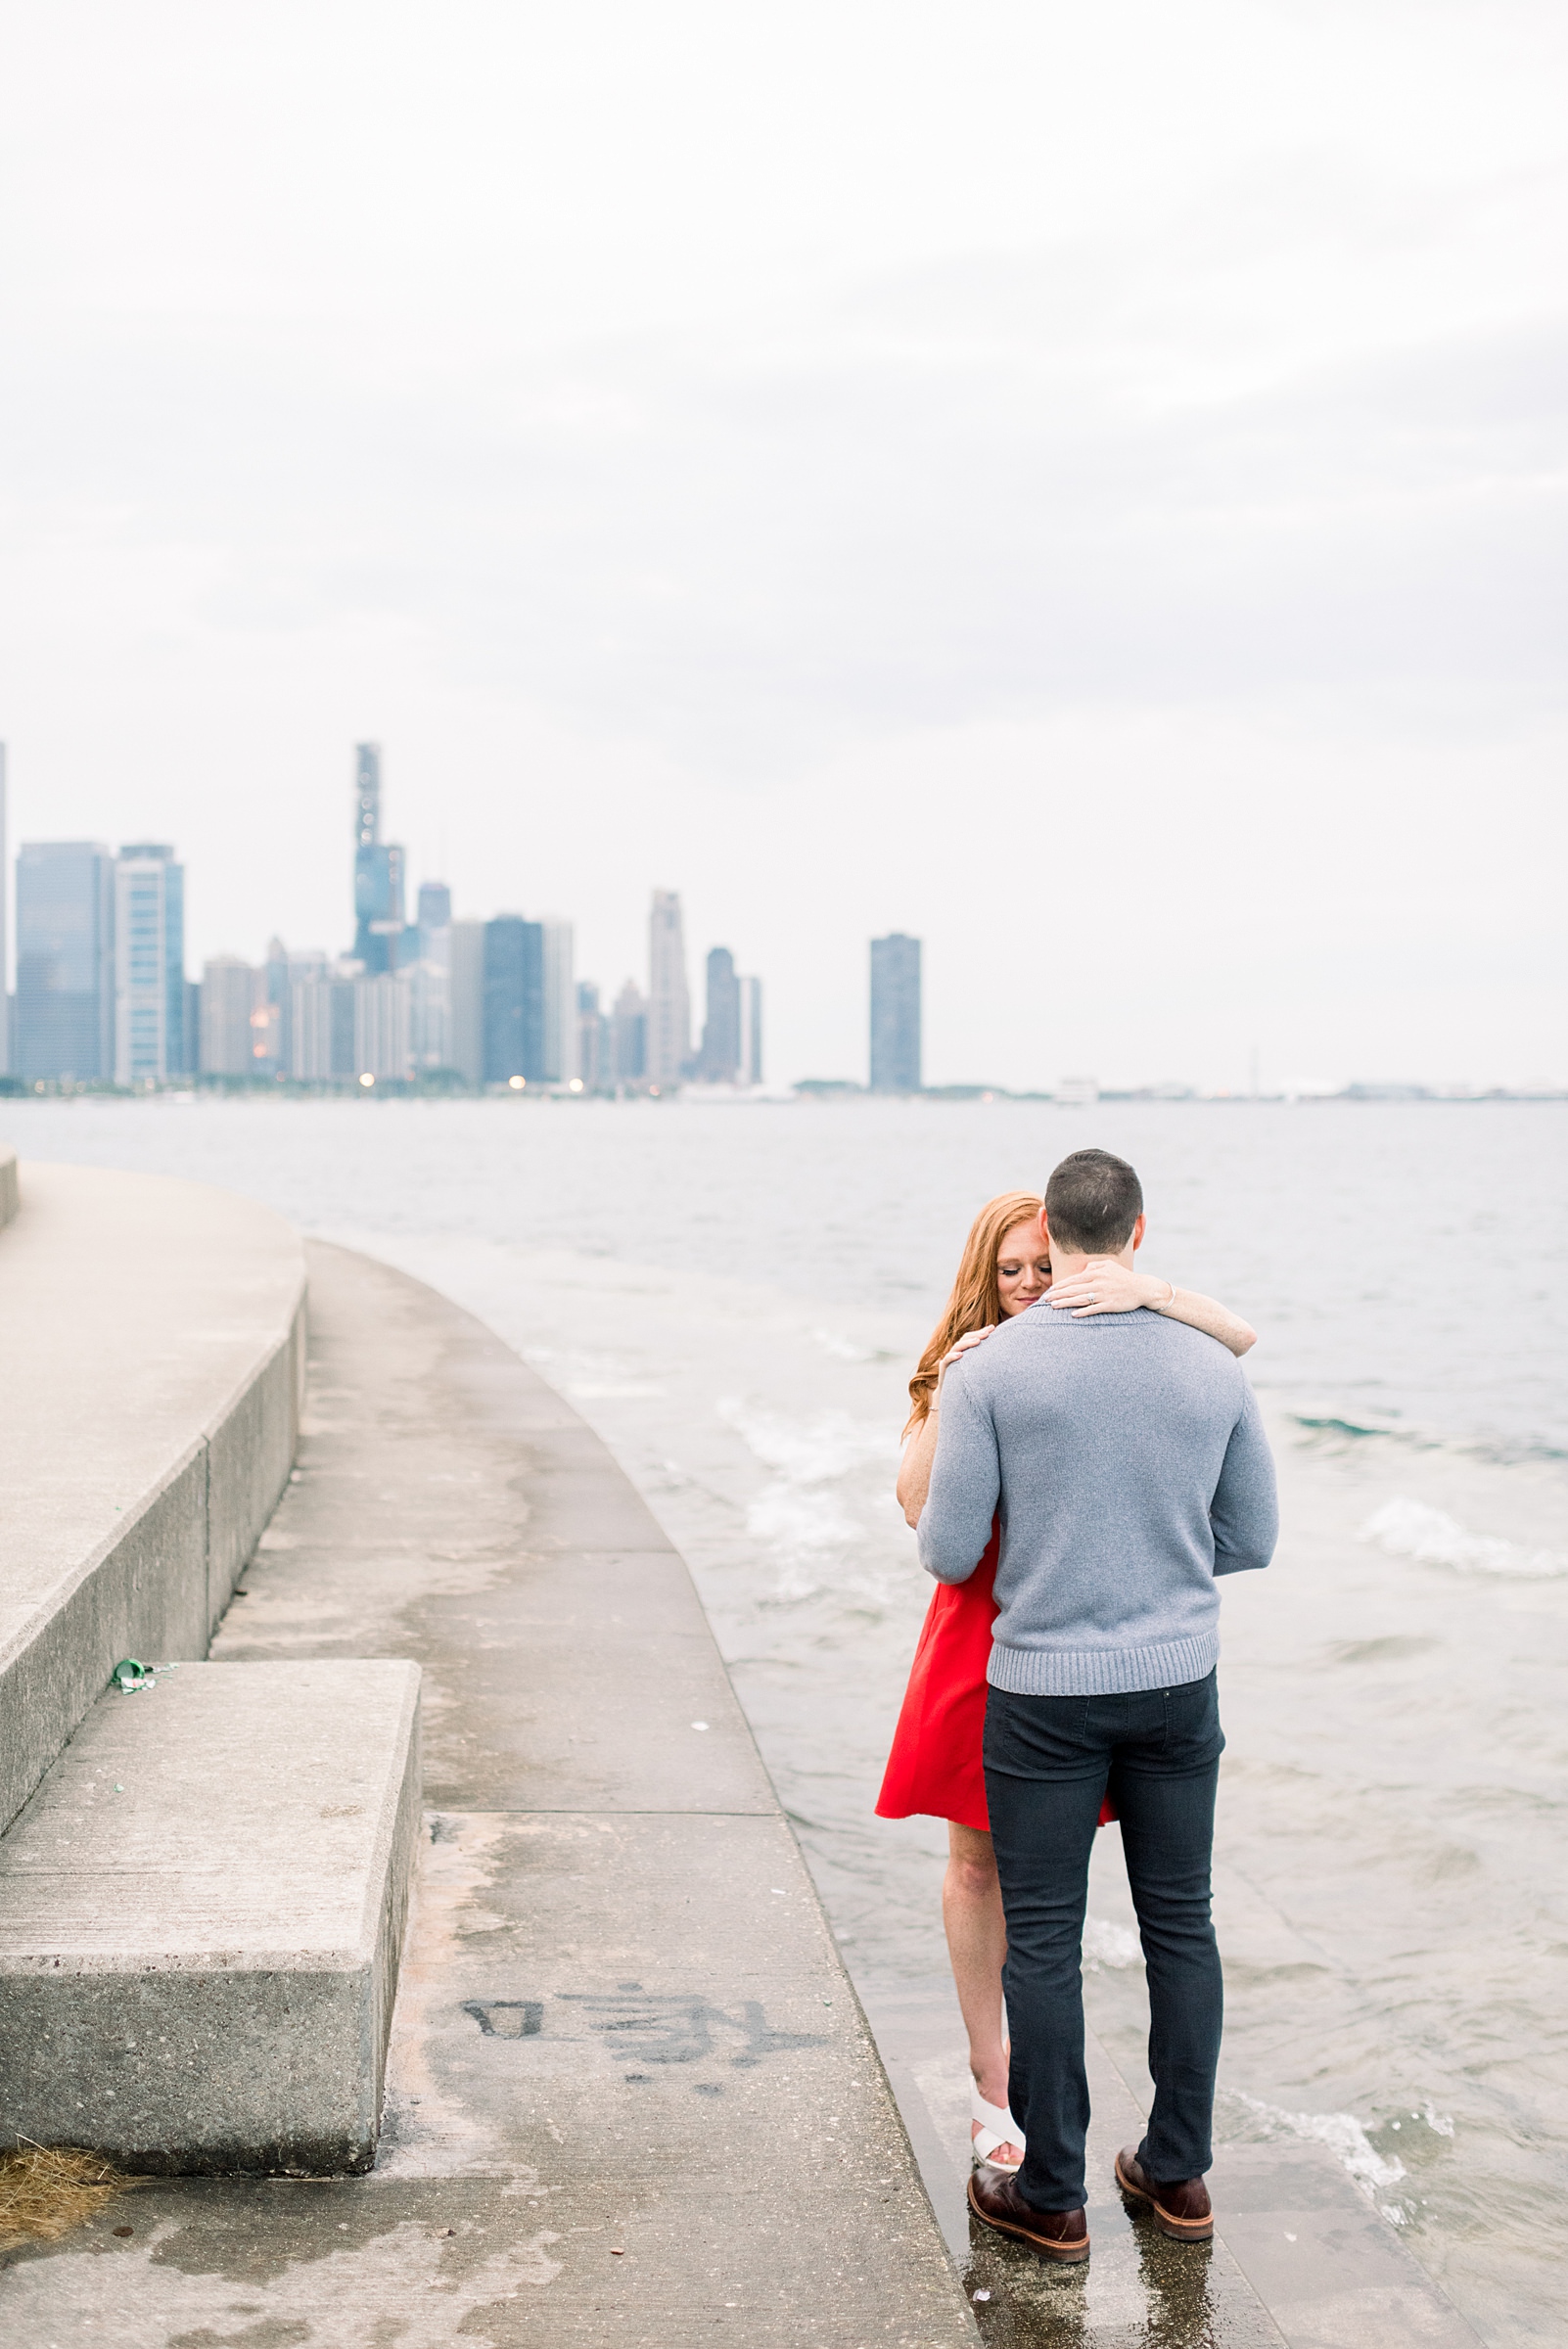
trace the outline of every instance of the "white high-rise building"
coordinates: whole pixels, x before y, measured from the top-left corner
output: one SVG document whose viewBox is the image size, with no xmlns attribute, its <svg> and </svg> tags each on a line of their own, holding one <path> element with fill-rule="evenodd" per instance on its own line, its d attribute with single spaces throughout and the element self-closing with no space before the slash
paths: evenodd
<svg viewBox="0 0 1568 2349">
<path fill-rule="evenodd" d="M 201 994 L 201 1073 L 250 1077 L 255 1070 L 252 1014 L 255 1007 L 259 974 L 244 958 L 221 954 L 208 960 L 204 967 Z"/>
<path fill-rule="evenodd" d="M 415 1072 L 452 1067 L 450 1036 L 450 974 L 448 962 L 421 959 L 400 975 L 406 980 L 409 1001 L 409 1041 L 412 1064 Z"/>
<path fill-rule="evenodd" d="M 453 920 L 449 926 L 449 1064 L 475 1088 L 484 1084 L 484 922 L 478 920 Z"/>
<path fill-rule="evenodd" d="M 680 899 L 677 892 L 654 891 L 649 929 L 650 985 L 647 1011 L 647 1042 L 646 1075 L 651 1085 L 665 1087 L 679 1083 L 691 1051 L 690 1032 L 691 1020 Z"/>
<path fill-rule="evenodd" d="M 357 979 L 354 988 L 354 1046 L 355 1074 L 385 1080 L 405 1081 L 410 1072 L 410 986 L 405 973 L 386 972 Z"/>
<path fill-rule="evenodd" d="M 115 1081 L 121 1085 L 162 1082 L 185 1071 L 183 871 L 166 845 L 153 844 L 123 847 L 115 864 Z"/>
<path fill-rule="evenodd" d="M 573 924 L 562 919 L 547 916 L 542 918 L 543 1078 L 546 1082 L 567 1082 L 579 1075 Z"/>
<path fill-rule="evenodd" d="M 296 1080 L 321 1082 L 333 1075 L 332 1031 L 333 987 L 323 958 L 321 968 L 302 972 L 291 982 L 291 1074 Z"/>
</svg>

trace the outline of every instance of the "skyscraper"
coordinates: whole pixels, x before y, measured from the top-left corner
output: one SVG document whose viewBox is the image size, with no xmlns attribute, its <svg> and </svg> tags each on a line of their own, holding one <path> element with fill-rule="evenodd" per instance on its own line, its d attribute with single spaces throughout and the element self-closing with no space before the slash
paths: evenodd
<svg viewBox="0 0 1568 2349">
<path fill-rule="evenodd" d="M 484 953 L 485 924 L 476 920 L 458 920 L 450 925 L 450 965 L 449 1052 L 451 1065 L 476 1088 L 484 1082 Z"/>
<path fill-rule="evenodd" d="M 291 980 L 290 1037 L 290 1076 L 300 1081 L 322 1082 L 334 1075 L 332 1047 L 333 984 L 323 958 L 317 966 L 297 968 Z"/>
<path fill-rule="evenodd" d="M 690 1054 L 690 1010 L 680 900 L 677 892 L 654 891 L 649 927 L 649 960 L 650 982 L 647 1014 L 647 1076 L 651 1084 L 662 1087 L 676 1084 L 685 1073 Z"/>
<path fill-rule="evenodd" d="M 516 915 L 500 915 L 485 925 L 484 958 L 484 1070 L 485 1082 L 508 1082 L 516 1076 L 533 1083 L 543 1078 L 544 1034 L 543 943 L 542 926 Z"/>
<path fill-rule="evenodd" d="M 174 859 L 172 847 L 162 844 L 132 844 L 122 848 L 115 864 L 115 1078 L 122 1085 L 161 1082 L 183 1073 L 187 1065 L 184 1040 L 184 985 L 183 869 Z"/>
<path fill-rule="evenodd" d="M 115 1062 L 114 858 L 104 844 L 78 843 L 23 844 L 17 866 L 17 1005 L 16 1071 L 24 1078 L 111 1078 Z"/>
<path fill-rule="evenodd" d="M 591 1092 L 603 1090 L 615 1082 L 611 1022 L 601 1007 L 599 990 L 596 984 L 584 982 L 576 986 L 576 994 L 577 1009 L 577 1074 L 585 1089 Z"/>
<path fill-rule="evenodd" d="M 545 917 L 540 925 L 542 941 L 542 1075 L 546 1082 L 565 1082 L 578 1075 L 574 932 L 572 924 L 560 918 Z"/>
<path fill-rule="evenodd" d="M 261 999 L 256 1008 L 260 1016 L 255 1022 L 254 1041 L 262 1048 L 256 1055 L 258 1073 L 274 1077 L 291 1073 L 293 1059 L 292 1029 L 294 963 L 283 941 L 275 936 L 269 941 L 262 970 Z"/>
<path fill-rule="evenodd" d="M 921 1090 L 921 942 L 899 933 L 871 942 L 870 1085 L 872 1091 L 905 1093 Z"/>
<path fill-rule="evenodd" d="M 381 749 L 377 743 L 355 745 L 354 867 L 355 934 L 353 955 L 371 976 L 395 967 L 398 957 L 395 944 L 404 927 L 403 852 L 400 846 L 381 842 Z"/>
<path fill-rule="evenodd" d="M 283 953 L 280 942 L 274 941 L 267 967 L 267 986 L 270 994 L 278 980 L 277 956 L 283 954 L 282 976 L 286 1000 L 279 1029 L 283 1047 L 282 1070 L 297 1080 L 322 1080 L 331 1075 L 331 1001 L 326 953 L 318 948 Z"/>
<path fill-rule="evenodd" d="M 726 947 L 714 947 L 706 960 L 706 1013 L 697 1072 L 710 1083 L 734 1083 L 740 1075 L 741 984 L 735 973 L 733 955 Z"/>
<path fill-rule="evenodd" d="M 402 1082 L 410 1075 L 410 988 L 407 973 L 385 971 L 372 976 L 362 976 L 354 981 L 354 1075 Z"/>
<path fill-rule="evenodd" d="M 647 1074 L 648 1005 L 633 980 L 627 979 L 616 1000 L 611 1017 L 611 1080 L 618 1087 L 642 1083 Z"/>
<path fill-rule="evenodd" d="M 201 1067 L 204 1074 L 249 1078 L 257 1073 L 252 1016 L 262 996 L 262 975 L 241 957 L 223 954 L 213 957 L 204 965 L 201 999 Z"/>
<path fill-rule="evenodd" d="M 761 987 L 760 977 L 742 975 L 737 982 L 739 992 L 739 1080 L 745 1085 L 760 1085 L 763 1082 Z"/>
<path fill-rule="evenodd" d="M 417 923 L 410 937 L 414 951 L 406 971 L 409 989 L 410 1051 L 414 1072 L 452 1068 L 451 1017 L 451 892 L 444 883 L 426 882 L 420 885 L 417 903 Z"/>
<path fill-rule="evenodd" d="M 418 891 L 416 919 L 421 934 L 420 952 L 422 957 L 429 956 L 432 939 L 449 928 L 452 919 L 450 888 L 442 882 L 422 882 Z"/>
</svg>

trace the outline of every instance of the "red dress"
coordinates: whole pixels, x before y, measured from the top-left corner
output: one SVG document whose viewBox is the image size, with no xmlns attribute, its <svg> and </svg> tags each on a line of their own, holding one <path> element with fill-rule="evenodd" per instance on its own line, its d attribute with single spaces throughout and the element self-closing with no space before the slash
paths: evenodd
<svg viewBox="0 0 1568 2349">
<path fill-rule="evenodd" d="M 991 1540 L 973 1574 L 961 1585 L 937 1584 L 923 1625 L 875 1812 L 886 1819 L 927 1814 L 986 1832 L 991 1831 L 983 1767 L 983 1738 L 993 1621 L 997 1612 L 993 1585 L 999 1550 L 999 1527 L 993 1524 Z M 1117 1815 L 1107 1799 L 1100 1814 L 1102 1823 Z"/>
</svg>

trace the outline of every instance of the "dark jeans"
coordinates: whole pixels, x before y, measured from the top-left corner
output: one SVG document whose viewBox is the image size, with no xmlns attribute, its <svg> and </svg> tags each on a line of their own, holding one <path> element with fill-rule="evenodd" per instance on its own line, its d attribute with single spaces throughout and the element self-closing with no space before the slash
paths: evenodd
<svg viewBox="0 0 1568 2349">
<path fill-rule="evenodd" d="M 1216 1674 L 1173 1688 L 1102 1696 L 1037 1697 L 990 1689 L 985 1731 L 986 1785 L 1008 1933 L 1004 1986 L 1011 2036 L 1010 2103 L 1028 2142 L 1019 2189 L 1041 2212 L 1072 2211 L 1086 2202 L 1084 2150 L 1090 2105 L 1084 2069 L 1081 1956 L 1089 1861 L 1101 1800 L 1108 1789 L 1119 1812 L 1124 1852 L 1145 1958 L 1151 2015 L 1149 2060 L 1156 2096 L 1138 2159 L 1154 2183 L 1172 2184 L 1201 2175 L 1210 2167 L 1212 2111 L 1222 2016 L 1222 1981 L 1210 1913 L 1210 1871 L 1221 1733 Z"/>
</svg>

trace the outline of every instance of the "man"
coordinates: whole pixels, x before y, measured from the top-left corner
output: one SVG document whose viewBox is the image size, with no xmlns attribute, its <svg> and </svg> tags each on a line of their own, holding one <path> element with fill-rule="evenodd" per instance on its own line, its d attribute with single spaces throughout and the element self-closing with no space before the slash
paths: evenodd
<svg viewBox="0 0 1568 2349">
<path fill-rule="evenodd" d="M 1220 1574 L 1268 1565 L 1278 1529 L 1273 1465 L 1250 1385 L 1222 1345 L 1152 1311 L 1095 1311 L 1092 1265 L 1109 1257 L 1130 1267 L 1146 1225 L 1134 1170 L 1107 1151 L 1082 1150 L 1051 1175 L 1042 1216 L 1053 1289 L 948 1369 L 930 1492 L 917 1531 L 921 1560 L 939 1581 L 964 1582 L 982 1558 L 995 1514 L 1002 1527 L 985 1740 L 986 1787 L 1009 1936 L 1004 1984 L 1011 2034 L 1010 2105 L 1026 2136 L 1026 2159 L 1016 2177 L 986 2169 L 970 2181 L 976 2214 L 1054 2260 L 1086 2259 L 1084 2147 L 1089 2105 L 1084 2060 L 1081 1952 L 1089 1858 L 1104 1793 L 1115 1802 L 1147 1967 L 1155 2098 L 1143 2142 L 1118 2155 L 1117 2180 L 1177 2240 L 1208 2240 L 1214 2226 L 1206 2186 L 1223 1991 L 1210 1913 L 1210 1867 L 1221 1733 L 1216 1686 Z"/>
</svg>

